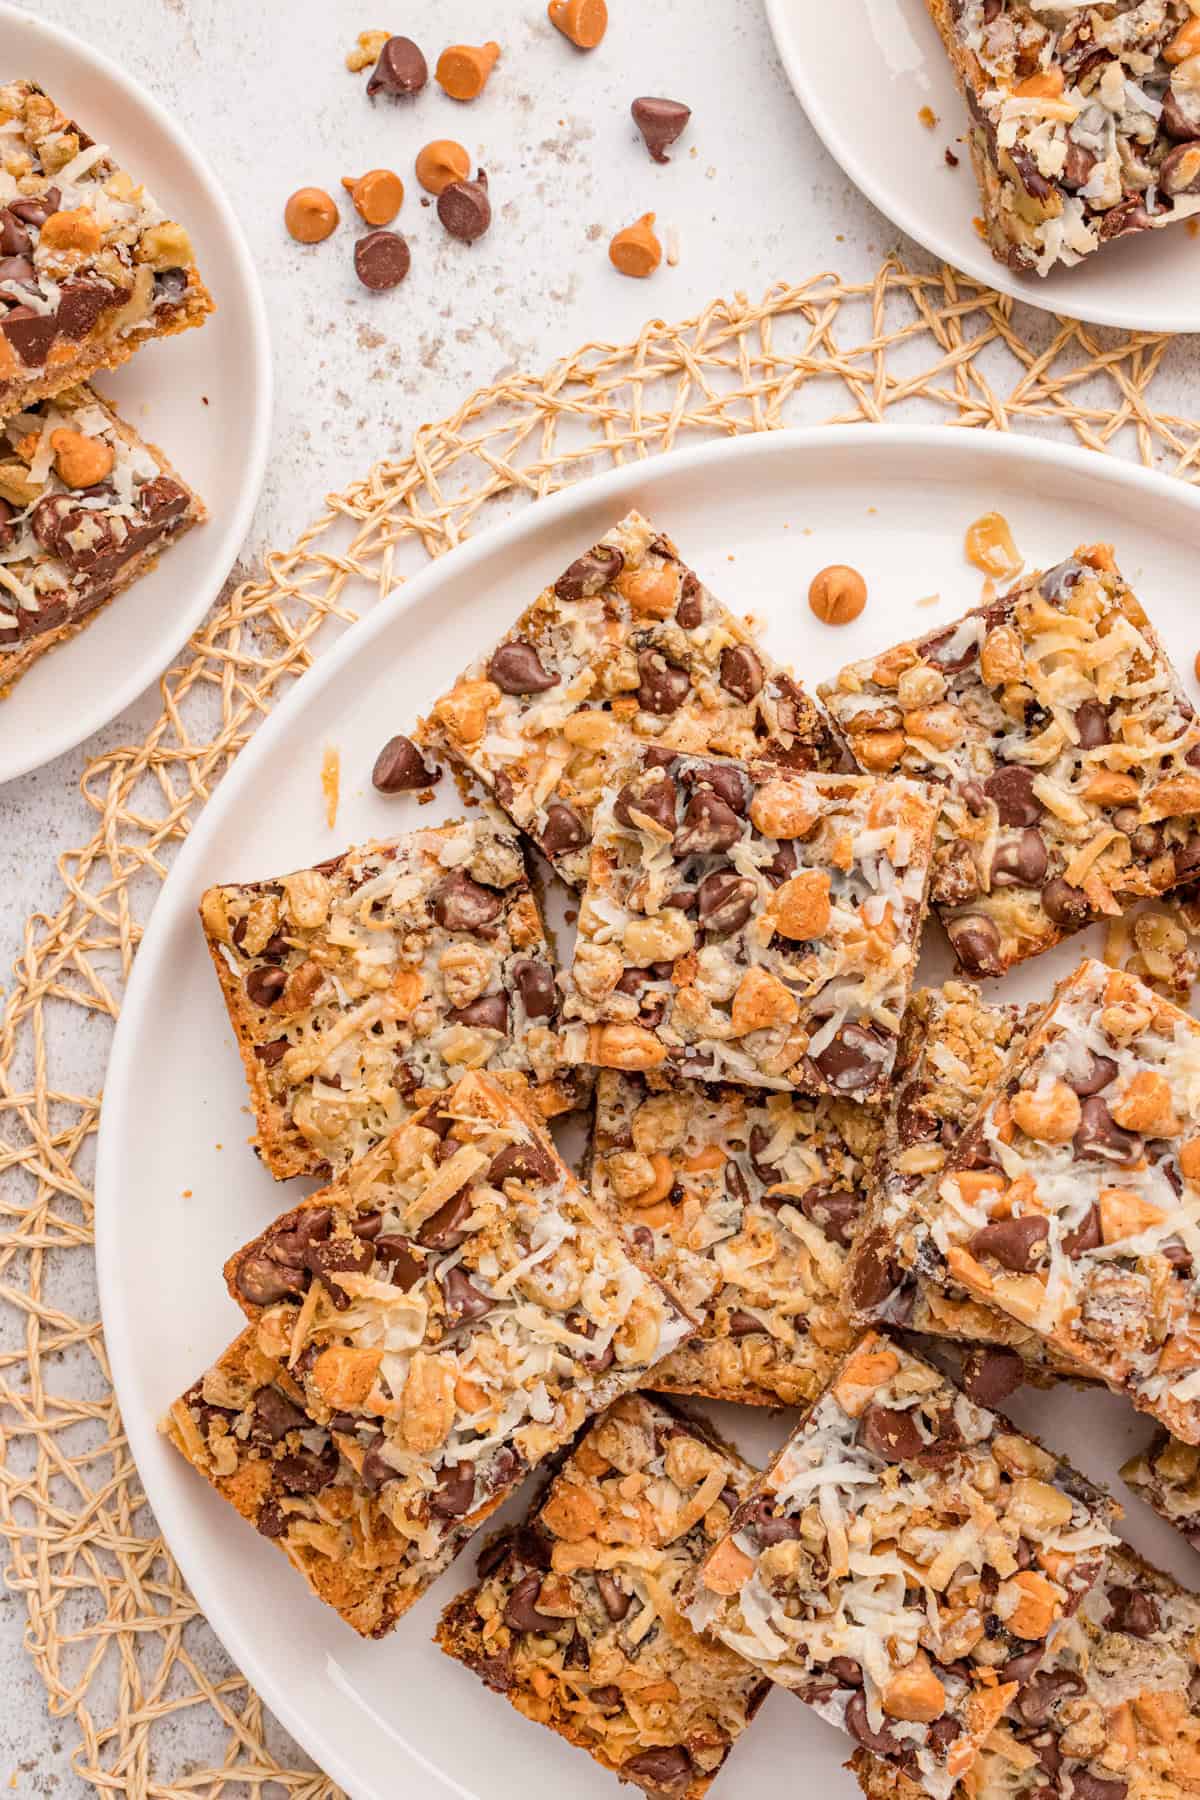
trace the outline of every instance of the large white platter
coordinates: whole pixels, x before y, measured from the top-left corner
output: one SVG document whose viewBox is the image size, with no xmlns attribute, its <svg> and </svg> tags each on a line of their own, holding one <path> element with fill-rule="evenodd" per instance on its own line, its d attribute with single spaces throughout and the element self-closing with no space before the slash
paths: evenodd
<svg viewBox="0 0 1200 1800">
<path fill-rule="evenodd" d="M 751 437 L 635 465 L 539 504 L 450 554 L 351 631 L 284 701 L 247 747 L 193 831 L 159 900 L 136 964 L 113 1049 L 100 1134 L 96 1205 L 99 1277 L 108 1349 L 125 1424 L 150 1501 L 201 1606 L 240 1667 L 322 1767 L 357 1797 L 453 1793 L 485 1800 L 611 1800 L 616 1786 L 586 1758 L 521 1718 L 429 1643 L 439 1607 L 472 1576 L 470 1551 L 385 1642 L 364 1644 L 308 1594 L 284 1560 L 208 1490 L 155 1431 L 155 1420 L 240 1328 L 220 1276 L 223 1259 L 302 1193 L 304 1184 L 275 1185 L 252 1156 L 242 1074 L 195 915 L 200 892 L 212 881 L 270 876 L 323 858 L 357 839 L 400 832 L 436 811 L 374 793 L 368 775 L 381 742 L 410 724 L 473 651 L 501 632 L 525 603 L 632 504 L 655 518 L 730 605 L 762 616 L 771 648 L 812 682 L 853 657 L 949 619 L 979 600 L 980 578 L 962 559 L 963 528 L 984 510 L 1004 510 L 1030 563 L 1056 562 L 1082 540 L 1112 539 L 1181 667 L 1190 671 L 1198 640 L 1194 599 L 1200 494 L 1112 459 L 1005 436 L 936 428 L 849 427 Z M 721 1781 L 730 1800 L 778 1793 L 780 1769 L 803 1774 L 806 1791 L 851 1795 L 844 1742 L 797 1701 L 775 1693 Z M 1115 1397 L 1061 1393 L 1020 1399 L 1015 1408 L 1092 1474 L 1109 1479 L 1149 1428 Z M 854 563 L 869 581 L 870 603 L 858 623 L 844 630 L 819 625 L 805 605 L 809 577 L 831 561 Z M 1192 1552 L 1132 1500 L 1129 1534 L 1141 1549 L 1185 1578 L 1199 1572 Z M 780 1439 L 786 1419 L 724 1409 L 723 1422 L 755 1456 Z M 1073 946 L 996 985 L 996 995 L 1034 997 L 1076 958 Z M 341 750 L 344 795 L 336 832 L 325 827 L 319 769 L 327 745 Z M 941 933 L 931 928 L 921 976 L 938 981 L 948 969 Z"/>
<path fill-rule="evenodd" d="M 0 782 L 8 781 L 63 754 L 119 714 L 162 673 L 217 597 L 246 534 L 265 470 L 271 411 L 271 357 L 266 315 L 253 263 L 232 208 L 204 161 L 162 107 L 106 57 L 28 12 L 0 3 L 0 55 L 5 79 L 33 78 L 98 141 L 103 142 L 190 232 L 200 268 L 218 308 L 203 328 L 149 344 L 119 370 L 97 376 L 95 385 L 141 435 L 160 447 L 207 504 L 210 519 L 165 553 L 158 566 L 107 607 L 80 635 L 56 648 L 32 668 L 0 705 Z"/>
<path fill-rule="evenodd" d="M 766 0 L 767 15 L 787 74 L 815 130 L 848 176 L 889 219 L 939 258 L 999 291 L 1076 319 L 1134 330 L 1175 333 L 1200 331 L 1199 246 L 1183 224 L 1118 241 L 1073 269 L 1058 269 L 1045 278 L 1021 274 L 994 259 L 972 222 L 982 208 L 967 146 L 955 142 L 967 130 L 967 112 L 937 30 L 923 0 L 860 0 L 831 12 L 824 0 Z M 950 170 L 943 157 L 948 146 L 960 157 L 960 167 Z M 918 115 L 928 106 L 938 118 L 930 131 Z"/>
</svg>

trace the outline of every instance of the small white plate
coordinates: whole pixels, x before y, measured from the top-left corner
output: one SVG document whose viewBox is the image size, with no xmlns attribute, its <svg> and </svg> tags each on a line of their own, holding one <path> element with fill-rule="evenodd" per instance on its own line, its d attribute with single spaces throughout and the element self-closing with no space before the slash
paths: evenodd
<svg viewBox="0 0 1200 1800">
<path fill-rule="evenodd" d="M 1045 278 L 1020 274 L 994 259 L 972 223 L 982 208 L 967 146 L 959 141 L 969 119 L 943 44 L 923 0 L 864 0 L 837 8 L 835 21 L 823 0 L 765 0 L 770 25 L 789 80 L 828 151 L 875 206 L 934 255 L 981 282 L 1017 299 L 1082 321 L 1140 331 L 1175 333 L 1200 331 L 1200 246 L 1183 224 L 1117 241 L 1073 269 L 1057 269 Z M 949 146 L 960 159 L 958 169 L 948 168 L 943 154 Z M 937 116 L 931 131 L 918 116 L 926 106 Z"/>
<path fill-rule="evenodd" d="M 98 374 L 95 385 L 142 436 L 158 446 L 208 506 L 209 519 L 165 552 L 158 566 L 120 595 L 82 633 L 46 654 L 0 703 L 0 783 L 52 761 L 118 715 L 163 672 L 219 594 L 247 532 L 265 471 L 271 415 L 271 355 L 266 313 L 254 264 L 231 206 L 202 158 L 159 104 L 103 55 L 25 11 L 0 3 L 0 40 L 6 79 L 33 78 L 187 227 L 218 310 L 202 328 L 149 344 L 117 372 Z"/>
<path fill-rule="evenodd" d="M 304 1192 L 304 1183 L 275 1184 L 252 1155 L 242 1071 L 195 913 L 206 884 L 270 875 L 318 861 L 357 840 L 400 833 L 456 807 L 452 781 L 442 781 L 437 809 L 375 793 L 368 777 L 381 743 L 414 721 L 475 648 L 497 637 L 529 600 L 632 505 L 660 523 L 730 606 L 763 619 L 767 645 L 813 684 L 851 658 L 933 628 L 978 602 L 981 578 L 963 562 L 963 529 L 984 510 L 1002 509 L 1029 564 L 1049 565 L 1086 540 L 1110 539 L 1181 667 L 1190 671 L 1196 638 L 1191 599 L 1200 492 L 1111 458 L 999 434 L 870 426 L 763 434 L 629 466 L 534 506 L 435 563 L 349 632 L 288 695 L 247 746 L 189 836 L 155 909 L 132 974 L 109 1067 L 99 1142 L 96 1197 L 98 1271 L 107 1346 L 125 1426 L 155 1514 L 201 1606 L 238 1665 L 322 1768 L 353 1795 L 381 1800 L 416 1791 L 500 1800 L 614 1800 L 615 1783 L 583 1754 L 520 1717 L 429 1642 L 440 1607 L 473 1578 L 470 1549 L 384 1642 L 361 1643 L 155 1433 L 156 1419 L 236 1333 L 242 1322 L 220 1279 L 223 1260 Z M 852 1796 L 845 1741 L 796 1701 L 777 1694 L 732 1756 L 722 1790 L 732 1797 L 776 1792 L 779 1768 L 802 1769 L 814 1792 Z M 1031 1397 L 1015 1408 L 1092 1474 L 1107 1478 L 1150 1430 L 1116 1397 L 1069 1392 Z M 818 624 L 804 601 L 811 576 L 830 562 L 851 562 L 866 576 L 871 600 L 858 622 L 842 630 Z M 1187 1578 L 1194 1553 L 1134 1501 L 1129 1533 L 1150 1556 Z M 1079 957 L 1078 939 L 993 986 L 998 997 L 1036 997 Z M 786 1419 L 726 1407 L 719 1416 L 751 1456 L 765 1457 Z M 342 802 L 335 832 L 325 827 L 320 777 L 323 753 L 331 744 L 341 752 Z M 942 933 L 931 927 L 920 979 L 937 982 L 949 971 Z"/>
</svg>

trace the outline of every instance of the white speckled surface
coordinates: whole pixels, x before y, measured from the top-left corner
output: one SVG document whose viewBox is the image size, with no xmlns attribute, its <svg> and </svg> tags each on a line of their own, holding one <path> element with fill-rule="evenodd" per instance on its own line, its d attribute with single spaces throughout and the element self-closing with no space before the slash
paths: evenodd
<svg viewBox="0 0 1200 1800">
<path fill-rule="evenodd" d="M 29 10 L 95 41 L 172 108 L 225 184 L 258 256 L 273 329 L 277 388 L 274 456 L 242 562 L 248 569 L 264 546 L 285 544 L 319 508 L 322 497 L 474 389 L 515 368 L 536 370 L 589 339 L 627 340 L 648 314 L 681 317 L 712 296 L 832 269 L 853 280 L 869 276 L 898 237 L 824 154 L 785 83 L 757 0 L 610 0 L 612 27 L 600 51 L 582 57 L 549 26 L 541 0 L 409 0 L 401 8 L 339 0 L 111 0 L 103 9 L 69 0 L 31 0 Z M 11 966 L 28 913 L 58 901 L 55 854 L 87 836 L 92 816 L 76 787 L 81 769 L 100 749 L 141 736 L 159 709 L 156 690 L 69 756 L 0 791 L 0 971 Z M 324 245 L 302 249 L 285 236 L 280 215 L 288 192 L 310 182 L 340 194 L 340 176 L 374 166 L 395 166 L 409 188 L 399 223 L 413 246 L 413 274 L 392 295 L 370 295 L 354 280 L 349 201 L 340 231 Z M 77 1795 L 90 1791 L 70 1769 L 74 1724 L 52 1720 L 22 1645 L 26 1611 L 21 1598 L 0 1594 L 0 1779 L 19 1794 Z M 459 107 L 432 86 L 414 103 L 366 102 L 365 77 L 348 74 L 342 58 L 360 28 L 407 30 L 433 58 L 446 41 L 502 40 L 505 52 L 480 103 Z M 447 240 L 410 173 L 417 148 L 440 135 L 460 138 L 488 171 L 496 219 L 490 236 L 471 249 Z M 606 261 L 610 232 L 651 208 L 678 238 L 681 260 L 646 284 L 621 280 Z M 627 115 L 637 93 L 666 93 L 693 106 L 693 123 L 668 168 L 652 165 Z M 1200 405 L 1196 341 L 1172 349 L 1169 398 L 1185 413 Z M 174 1721 L 173 1761 L 180 1770 L 214 1753 L 198 1713 Z M 84 1261 L 73 1259 L 64 1300 L 85 1315 L 95 1306 Z M 90 1090 L 101 1085 L 104 1031 L 95 1031 L 95 1051 L 79 1045 L 77 1077 Z M 968 180 L 941 168 L 942 133 L 930 138 L 931 181 Z"/>
</svg>

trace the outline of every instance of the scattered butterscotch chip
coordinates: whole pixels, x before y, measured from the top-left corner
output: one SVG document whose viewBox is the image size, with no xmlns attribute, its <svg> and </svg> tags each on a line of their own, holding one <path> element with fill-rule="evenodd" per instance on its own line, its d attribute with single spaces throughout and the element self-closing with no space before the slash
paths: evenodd
<svg viewBox="0 0 1200 1800">
<path fill-rule="evenodd" d="M 336 824 L 340 792 L 340 754 L 336 747 L 326 746 L 323 752 L 321 771 L 321 785 L 324 797 L 326 825 L 332 830 Z"/>
<path fill-rule="evenodd" d="M 1001 513 L 991 512 L 979 517 L 968 527 L 965 537 L 965 553 L 968 561 L 989 576 L 1004 579 L 1014 576 L 1023 568 L 1024 562 L 1015 545 L 1008 522 Z"/>
<path fill-rule="evenodd" d="M 440 194 L 451 182 L 467 180 L 470 176 L 471 160 L 467 149 L 457 141 L 444 139 L 430 142 L 418 152 L 415 164 L 416 175 L 422 187 L 435 196 Z"/>
<path fill-rule="evenodd" d="M 484 235 L 491 225 L 492 211 L 488 191 L 488 181 L 484 169 L 478 169 L 475 181 L 456 181 L 447 185 L 438 197 L 437 208 L 439 218 L 449 235 L 462 242 L 472 243 Z"/>
<path fill-rule="evenodd" d="M 548 17 L 558 30 L 580 49 L 591 50 L 599 45 L 607 31 L 608 17 L 606 0 L 549 0 Z"/>
<path fill-rule="evenodd" d="M 683 103 L 662 97 L 642 96 L 632 102 L 631 113 L 653 160 L 661 164 L 670 161 L 665 152 L 680 136 L 691 118 L 691 109 Z"/>
<path fill-rule="evenodd" d="M 291 195 L 285 206 L 284 219 L 286 228 L 293 239 L 301 243 L 312 244 L 325 240 L 337 228 L 339 217 L 337 206 L 328 193 L 316 187 L 302 187 Z"/>
<path fill-rule="evenodd" d="M 58 476 L 68 488 L 85 489 L 102 483 L 112 471 L 115 461 L 115 450 L 105 441 L 70 429 L 60 428 L 51 431 L 50 443 Z"/>
<path fill-rule="evenodd" d="M 376 62 L 383 47 L 390 35 L 385 29 L 374 29 L 359 32 L 355 46 L 347 54 L 345 59 L 346 67 L 352 72 L 358 73 Z"/>
<path fill-rule="evenodd" d="M 482 91 L 500 55 L 500 46 L 493 40 L 482 46 L 452 45 L 442 52 L 436 67 L 436 79 L 449 97 L 465 102 L 475 100 Z"/>
<path fill-rule="evenodd" d="M 648 212 L 634 224 L 619 231 L 612 238 L 609 248 L 610 261 L 619 272 L 629 277 L 644 278 L 652 274 L 660 265 L 662 258 L 662 247 L 653 229 L 656 215 Z"/>
<path fill-rule="evenodd" d="M 922 125 L 931 131 L 935 129 L 938 122 L 937 116 L 930 106 L 924 105 L 918 111 L 918 118 Z"/>
<path fill-rule="evenodd" d="M 851 622 L 863 612 L 867 598 L 866 582 L 858 571 L 847 565 L 830 565 L 820 571 L 810 583 L 808 598 L 810 607 L 815 616 L 823 622 L 832 625 L 843 625 Z"/>
<path fill-rule="evenodd" d="M 407 98 L 421 91 L 428 82 L 428 66 L 424 55 L 414 41 L 404 36 L 390 36 L 381 47 L 376 66 L 367 84 L 367 95 L 372 98 L 381 93 L 397 98 Z"/>
<path fill-rule="evenodd" d="M 389 169 L 374 169 L 359 177 L 343 177 L 343 185 L 349 192 L 357 211 L 366 224 L 376 227 L 389 224 L 398 214 L 404 198 L 404 188 L 400 177 Z"/>
</svg>

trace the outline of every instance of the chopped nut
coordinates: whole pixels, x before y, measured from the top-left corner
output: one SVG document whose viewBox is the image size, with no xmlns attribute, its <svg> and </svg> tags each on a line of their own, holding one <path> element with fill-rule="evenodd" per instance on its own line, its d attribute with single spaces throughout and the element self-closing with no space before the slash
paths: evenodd
<svg viewBox="0 0 1200 1800">
<path fill-rule="evenodd" d="M 374 65 L 390 34 L 384 29 L 371 29 L 359 33 L 354 47 L 346 54 L 345 63 L 348 70 L 357 73 Z"/>
<path fill-rule="evenodd" d="M 1020 572 L 1024 565 L 1024 560 L 1017 551 L 1008 522 L 1001 514 L 994 512 L 980 516 L 968 528 L 965 540 L 965 551 L 968 561 L 988 575 L 1000 579 L 1010 578 Z"/>
</svg>

